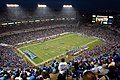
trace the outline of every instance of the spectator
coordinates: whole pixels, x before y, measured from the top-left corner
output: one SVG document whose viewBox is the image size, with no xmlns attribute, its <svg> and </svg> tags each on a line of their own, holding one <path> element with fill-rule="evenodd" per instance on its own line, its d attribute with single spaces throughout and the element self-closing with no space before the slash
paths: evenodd
<svg viewBox="0 0 120 80">
<path fill-rule="evenodd" d="M 58 76 L 58 80 L 66 80 L 66 76 L 63 74 L 59 74 Z"/>
<path fill-rule="evenodd" d="M 106 66 L 108 65 L 104 64 L 103 63 L 102 68 L 100 71 L 100 75 L 106 75 L 109 71 Z"/>
<path fill-rule="evenodd" d="M 92 72 L 91 71 L 87 71 L 83 73 L 83 80 L 97 80 L 97 79 L 96 75 Z"/>
<path fill-rule="evenodd" d="M 73 77 L 77 78 L 75 79 L 78 80 L 80 76 L 78 75 L 80 75 L 79 70 L 79 64 L 77 60 L 78 59 L 74 59 L 74 64 L 73 62 L 74 69 L 75 69 L 73 73 Z"/>
<path fill-rule="evenodd" d="M 46 80 L 50 80 L 50 76 L 48 72 L 45 70 L 44 69 L 42 73 L 41 73 L 44 79 Z"/>
<path fill-rule="evenodd" d="M 25 72 L 24 71 L 21 75 L 22 80 L 27 80 L 27 73 Z"/>
<path fill-rule="evenodd" d="M 64 78 L 64 80 L 65 80 L 66 74 L 66 72 L 68 68 L 68 64 L 66 63 L 64 58 L 62 58 L 60 63 L 59 64 L 58 68 L 59 72 L 59 74 L 58 79 L 60 75 L 61 76 L 65 77 Z"/>
</svg>

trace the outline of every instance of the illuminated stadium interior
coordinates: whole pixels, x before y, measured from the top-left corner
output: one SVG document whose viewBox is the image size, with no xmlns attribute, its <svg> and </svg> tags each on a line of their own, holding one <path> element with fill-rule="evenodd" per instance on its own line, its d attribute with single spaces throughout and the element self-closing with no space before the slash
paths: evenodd
<svg viewBox="0 0 120 80">
<path fill-rule="evenodd" d="M 115 1 L 109 0 L 110 1 L 99 0 L 95 1 L 95 0 L 41 0 L 1 0 L 0 3 L 0 80 L 94 80 L 120 80 L 120 14 L 119 1 Z"/>
</svg>

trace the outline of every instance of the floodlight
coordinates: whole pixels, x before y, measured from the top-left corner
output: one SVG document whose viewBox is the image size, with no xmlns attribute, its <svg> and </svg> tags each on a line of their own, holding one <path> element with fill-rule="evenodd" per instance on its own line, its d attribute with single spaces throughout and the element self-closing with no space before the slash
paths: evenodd
<svg viewBox="0 0 120 80">
<path fill-rule="evenodd" d="M 50 19 L 52 21 L 55 19 Z"/>
<path fill-rule="evenodd" d="M 17 4 L 6 4 L 7 7 L 19 7 L 19 5 Z"/>
<path fill-rule="evenodd" d="M 92 17 L 96 17 L 96 15 L 92 15 Z"/>
<path fill-rule="evenodd" d="M 63 5 L 64 8 L 67 7 L 69 8 L 73 6 L 71 5 Z"/>
<path fill-rule="evenodd" d="M 7 23 L 3 23 L 2 25 L 7 25 Z"/>
<path fill-rule="evenodd" d="M 35 21 L 28 21 L 32 23 L 33 22 Z"/>
<path fill-rule="evenodd" d="M 40 20 L 35 20 L 35 22 L 40 22 Z"/>
<path fill-rule="evenodd" d="M 9 23 L 7 23 L 11 25 L 15 23 L 13 22 Z"/>
<path fill-rule="evenodd" d="M 103 24 L 107 24 L 107 22 L 103 22 Z"/>
<path fill-rule="evenodd" d="M 95 23 L 95 21 L 91 21 L 94 23 Z"/>
<path fill-rule="evenodd" d="M 71 18 L 71 20 L 75 20 L 75 18 Z"/>
<path fill-rule="evenodd" d="M 38 4 L 38 7 L 47 7 L 47 5 L 42 5 Z"/>
<path fill-rule="evenodd" d="M 109 16 L 109 18 L 113 18 L 113 16 Z"/>
</svg>

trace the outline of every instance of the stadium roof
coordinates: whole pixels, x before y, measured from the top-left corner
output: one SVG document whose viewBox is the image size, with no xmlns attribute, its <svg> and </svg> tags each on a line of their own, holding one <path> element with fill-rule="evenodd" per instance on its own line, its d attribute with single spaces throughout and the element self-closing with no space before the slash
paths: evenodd
<svg viewBox="0 0 120 80">
<path fill-rule="evenodd" d="M 63 7 L 64 4 L 70 4 L 77 10 L 118 10 L 116 11 L 120 10 L 120 5 L 119 7 L 120 0 L 0 0 L 0 7 L 5 7 L 5 5 L 10 3 L 11 4 L 18 4 L 23 7 L 25 8 L 28 7 L 26 8 L 32 7 L 33 7 L 33 8 L 37 6 L 37 4 L 46 4 L 48 7 L 53 8 L 59 9 L 59 8 Z"/>
</svg>

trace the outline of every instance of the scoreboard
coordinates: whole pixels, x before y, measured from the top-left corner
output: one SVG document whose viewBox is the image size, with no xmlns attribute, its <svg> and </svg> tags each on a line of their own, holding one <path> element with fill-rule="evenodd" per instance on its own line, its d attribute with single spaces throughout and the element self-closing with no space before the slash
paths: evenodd
<svg viewBox="0 0 120 80">
<path fill-rule="evenodd" d="M 92 15 L 92 23 L 96 23 L 105 24 L 110 24 L 110 26 L 113 22 L 113 16 L 109 16 L 99 15 Z"/>
</svg>

